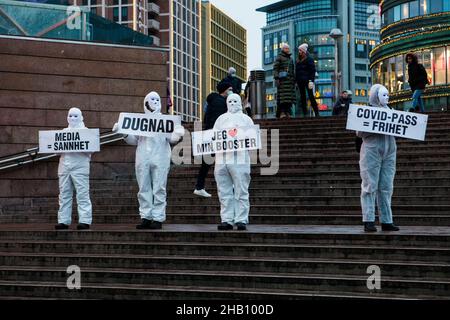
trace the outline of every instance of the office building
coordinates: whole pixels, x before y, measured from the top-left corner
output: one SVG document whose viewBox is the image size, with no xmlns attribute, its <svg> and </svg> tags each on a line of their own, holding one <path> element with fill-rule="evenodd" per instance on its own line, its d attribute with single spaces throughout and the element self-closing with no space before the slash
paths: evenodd
<svg viewBox="0 0 450 320">
<path fill-rule="evenodd" d="M 234 67 L 237 71 L 237 77 L 246 83 L 247 71 L 247 34 L 245 29 L 219 9 L 208 1 L 203 1 L 202 6 L 202 61 L 203 65 L 202 74 L 202 101 L 204 101 L 209 93 L 216 91 L 216 86 L 227 74 L 229 67 Z"/>
<path fill-rule="evenodd" d="M 329 35 L 330 31 L 334 28 L 340 28 L 345 36 L 338 42 L 338 67 L 339 71 L 338 84 L 339 91 L 346 90 L 351 90 L 353 94 L 353 102 L 358 103 L 367 103 L 367 94 L 372 82 L 369 67 L 369 52 L 379 41 L 379 33 L 380 23 L 378 1 L 374 0 L 351 0 L 347 1 L 329 0 L 283 0 L 256 10 L 266 13 L 266 25 L 263 29 L 262 39 L 263 43 L 263 67 L 266 72 L 267 101 L 268 113 L 273 114 L 276 109 L 276 90 L 273 77 L 273 64 L 281 49 L 282 43 L 288 43 L 291 47 L 293 54 L 293 59 L 296 59 L 298 46 L 303 43 L 308 43 L 310 52 L 316 63 L 316 97 L 322 115 L 330 114 L 333 106 L 335 81 L 334 71 L 336 67 L 334 41 Z"/>
</svg>

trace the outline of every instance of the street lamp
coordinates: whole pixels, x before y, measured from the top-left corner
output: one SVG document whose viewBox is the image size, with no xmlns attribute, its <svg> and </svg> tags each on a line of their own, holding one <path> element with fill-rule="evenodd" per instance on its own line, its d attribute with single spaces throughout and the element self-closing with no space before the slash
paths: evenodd
<svg viewBox="0 0 450 320">
<path fill-rule="evenodd" d="M 332 29 L 329 35 L 330 37 L 334 39 L 335 43 L 335 73 L 334 71 L 335 77 L 335 101 L 337 101 L 339 92 L 338 85 L 338 40 L 343 37 L 343 35 L 342 31 L 338 28 L 333 28 L 335 29 Z"/>
</svg>

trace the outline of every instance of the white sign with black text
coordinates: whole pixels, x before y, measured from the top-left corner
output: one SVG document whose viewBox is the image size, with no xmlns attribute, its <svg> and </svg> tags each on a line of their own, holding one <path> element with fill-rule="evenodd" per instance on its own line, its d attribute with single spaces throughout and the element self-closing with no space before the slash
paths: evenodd
<svg viewBox="0 0 450 320">
<path fill-rule="evenodd" d="M 119 128 L 118 133 L 130 135 L 143 136 L 151 137 L 157 135 L 163 135 L 170 136 L 176 126 L 181 124 L 181 120 L 180 116 L 175 116 L 159 114 L 126 113 L 120 113 L 118 124 Z"/>
<path fill-rule="evenodd" d="M 89 129 L 73 129 L 53 131 L 39 131 L 39 153 L 62 153 L 85 152 L 96 152 L 100 151 L 100 136 L 99 129 Z"/>
<path fill-rule="evenodd" d="M 350 130 L 388 135 L 410 139 L 424 141 L 425 137 L 428 119 L 428 115 L 419 114 L 415 113 L 393 110 L 386 108 L 374 107 L 368 106 L 350 105 L 348 113 L 347 124 L 346 128 Z"/>
<path fill-rule="evenodd" d="M 224 130 L 211 130 L 192 132 L 192 139 L 193 155 L 197 156 L 237 151 L 254 150 L 261 149 L 261 134 L 259 125 L 252 126 L 232 128 Z"/>
</svg>

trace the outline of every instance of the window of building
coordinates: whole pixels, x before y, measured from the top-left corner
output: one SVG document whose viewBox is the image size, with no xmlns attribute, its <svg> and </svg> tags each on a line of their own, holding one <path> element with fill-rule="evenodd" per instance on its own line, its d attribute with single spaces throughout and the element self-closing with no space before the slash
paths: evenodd
<svg viewBox="0 0 450 320">
<path fill-rule="evenodd" d="M 425 68 L 429 78 L 431 78 L 431 85 L 434 85 L 434 80 L 432 66 L 432 57 L 431 50 L 424 50 L 423 55 L 423 62 L 422 62 Z"/>
<path fill-rule="evenodd" d="M 409 3 L 405 3 L 401 5 L 401 19 L 405 19 L 409 18 Z"/>
<path fill-rule="evenodd" d="M 356 76 L 355 78 L 355 82 L 358 83 L 367 83 L 367 77 Z"/>
<path fill-rule="evenodd" d="M 447 67 L 446 65 L 447 73 L 447 83 L 450 84 L 450 46 L 448 46 L 446 52 L 447 50 Z"/>
<path fill-rule="evenodd" d="M 355 42 L 356 46 L 355 47 L 355 57 L 358 58 L 367 58 L 368 56 L 367 40 L 358 39 L 356 39 Z"/>
<path fill-rule="evenodd" d="M 412 0 L 409 4 L 409 16 L 411 17 L 415 17 L 419 15 L 419 1 L 417 0 L 413 1 Z"/>
<path fill-rule="evenodd" d="M 113 8 L 113 20 L 114 22 L 118 22 L 119 20 L 119 9 L 120 8 L 117 7 Z"/>
<path fill-rule="evenodd" d="M 359 63 L 355 64 L 355 70 L 363 71 L 367 71 L 367 67 L 369 67 L 365 64 L 357 64 Z"/>
<path fill-rule="evenodd" d="M 434 79 L 434 84 L 437 85 L 445 84 L 446 82 L 446 64 L 445 49 L 446 48 L 442 47 L 441 48 L 437 48 L 433 49 L 433 57 Z"/>
<path fill-rule="evenodd" d="M 398 5 L 394 7 L 394 22 L 400 21 L 401 19 L 401 7 L 402 6 Z"/>
<path fill-rule="evenodd" d="M 450 0 L 444 0 L 443 5 L 443 11 L 448 12 L 446 11 L 450 11 Z"/>
<path fill-rule="evenodd" d="M 128 18 L 128 7 L 122 7 L 121 11 L 122 15 L 122 21 L 126 21 L 130 20 Z"/>
<path fill-rule="evenodd" d="M 429 4 L 429 0 L 420 0 L 420 6 L 419 10 L 420 8 L 419 14 L 421 15 L 425 15 L 429 13 L 429 9 L 428 4 Z"/>
<path fill-rule="evenodd" d="M 433 0 L 435 1 L 431 1 L 429 5 L 430 5 L 430 12 L 431 14 L 436 13 L 442 12 L 443 10 L 443 0 Z"/>
</svg>

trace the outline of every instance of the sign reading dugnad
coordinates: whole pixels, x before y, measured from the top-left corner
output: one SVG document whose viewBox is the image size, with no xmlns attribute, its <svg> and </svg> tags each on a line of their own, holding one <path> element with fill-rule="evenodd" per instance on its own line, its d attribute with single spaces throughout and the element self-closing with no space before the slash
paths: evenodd
<svg viewBox="0 0 450 320">
<path fill-rule="evenodd" d="M 197 156 L 237 151 L 254 150 L 261 149 L 261 137 L 259 124 L 253 126 L 232 128 L 224 130 L 210 130 L 193 132 L 192 137 L 193 156 Z"/>
<path fill-rule="evenodd" d="M 84 152 L 96 152 L 100 151 L 100 136 L 99 129 L 68 129 L 70 130 L 47 131 L 39 131 L 39 153 L 61 153 Z"/>
<path fill-rule="evenodd" d="M 170 136 L 176 126 L 181 124 L 181 119 L 179 116 L 175 116 L 159 114 L 153 115 L 154 114 L 131 113 L 120 113 L 118 124 L 119 128 L 117 133 L 132 135 L 142 136 L 146 136 L 150 137 L 159 134 Z"/>
<path fill-rule="evenodd" d="M 427 115 L 401 111 L 393 110 L 386 108 L 373 107 L 369 106 L 350 105 L 348 113 L 347 124 L 347 129 L 352 130 L 373 133 L 388 135 L 405 138 L 424 141 L 425 137 L 428 119 Z"/>
</svg>

